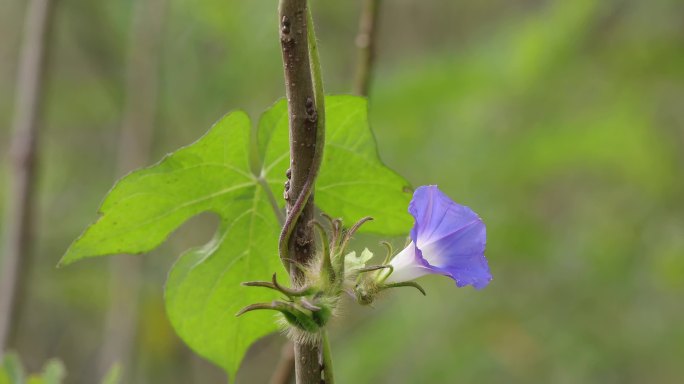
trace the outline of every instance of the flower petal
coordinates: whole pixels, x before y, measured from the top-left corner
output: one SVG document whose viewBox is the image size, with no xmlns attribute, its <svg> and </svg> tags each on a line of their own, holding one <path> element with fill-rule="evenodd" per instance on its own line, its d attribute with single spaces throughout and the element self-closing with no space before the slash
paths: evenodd
<svg viewBox="0 0 684 384">
<path fill-rule="evenodd" d="M 442 274 L 454 279 L 459 287 L 471 285 L 479 289 L 487 285 L 492 278 L 484 253 L 486 244 L 486 228 L 479 216 L 469 208 L 456 203 L 434 186 L 420 186 L 415 192 L 408 211 L 414 216 L 415 223 L 410 235 L 414 243 L 413 260 L 410 264 L 403 260 L 391 261 L 396 270 L 390 277 L 394 281 L 405 275 L 415 275 L 419 272 Z M 402 268 L 411 270 L 411 273 L 401 271 Z M 405 249 L 400 255 L 412 252 Z"/>
<path fill-rule="evenodd" d="M 364 248 L 360 256 L 356 256 L 355 250 L 347 254 L 344 259 L 345 269 L 348 273 L 365 267 L 367 262 L 373 257 L 373 253 L 367 248 Z"/>
<path fill-rule="evenodd" d="M 428 274 L 433 273 L 428 263 L 423 258 L 419 256 L 414 243 L 412 241 L 408 246 L 389 261 L 393 268 L 393 271 L 386 280 L 389 283 L 401 282 L 415 279 L 421 276 Z"/>
<path fill-rule="evenodd" d="M 434 185 L 417 187 L 409 207 L 409 213 L 414 217 L 415 221 L 414 227 L 411 231 L 411 239 L 420 247 L 426 245 L 452 233 L 454 231 L 472 224 L 473 221 L 481 221 L 477 214 L 467 207 L 458 204 L 454 202 Z"/>
</svg>

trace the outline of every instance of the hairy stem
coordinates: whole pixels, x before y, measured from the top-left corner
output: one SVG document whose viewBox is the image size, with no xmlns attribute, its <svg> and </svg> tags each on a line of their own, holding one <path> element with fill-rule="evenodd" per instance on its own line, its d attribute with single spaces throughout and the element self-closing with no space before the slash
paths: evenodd
<svg viewBox="0 0 684 384">
<path fill-rule="evenodd" d="M 377 28 L 380 4 L 382 0 L 363 0 L 363 6 L 360 18 L 358 31 L 356 39 L 356 43 L 358 50 L 356 77 L 354 85 L 354 93 L 363 96 L 368 96 L 370 87 L 375 57 L 375 50 L 377 35 Z"/>
<path fill-rule="evenodd" d="M 24 29 L 23 43 L 20 54 L 16 90 L 16 101 L 13 125 L 13 139 L 10 150 L 12 156 L 11 189 L 8 194 L 4 226 L 5 230 L 0 281 L 0 353 L 6 349 L 11 330 L 16 326 L 12 324 L 17 315 L 18 298 L 22 296 L 23 289 L 32 239 L 32 222 L 35 186 L 35 167 L 37 159 L 37 151 L 38 129 L 44 83 L 44 75 L 46 64 L 48 32 L 54 12 L 54 0 L 32 0 L 28 3 Z"/>
<path fill-rule="evenodd" d="M 319 75 L 314 84 L 314 74 L 320 74 L 319 68 L 312 70 L 312 63 L 318 67 L 318 58 L 310 56 L 310 52 L 316 55 L 313 26 L 309 24 L 310 19 L 306 0 L 280 0 L 279 9 L 279 22 L 281 47 L 284 66 L 285 81 L 288 106 L 290 141 L 290 182 L 285 194 L 287 205 L 287 214 L 279 242 L 280 259 L 288 265 L 287 260 L 292 259 L 298 264 L 308 265 L 314 256 L 315 248 L 313 228 L 309 224 L 313 217 L 313 189 L 322 158 L 325 131 L 322 123 L 324 110 L 322 88 Z M 320 346 L 313 344 L 296 342 L 294 346 L 296 379 L 298 384 L 320 383 L 321 377 Z M 296 287 L 306 284 L 302 271 L 290 264 L 290 273 L 292 284 Z"/>
</svg>

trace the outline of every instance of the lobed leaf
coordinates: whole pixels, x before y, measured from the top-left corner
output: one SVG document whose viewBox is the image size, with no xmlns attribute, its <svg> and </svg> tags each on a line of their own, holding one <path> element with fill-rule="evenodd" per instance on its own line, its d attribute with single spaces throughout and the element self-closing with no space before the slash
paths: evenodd
<svg viewBox="0 0 684 384">
<path fill-rule="evenodd" d="M 82 258 L 122 253 L 144 253 L 156 247 L 186 220 L 207 210 L 220 215 L 221 223 L 213 241 L 203 247 L 189 251 L 181 256 L 170 272 L 165 295 L 168 316 L 176 331 L 186 343 L 198 353 L 231 372 L 235 372 L 243 355 L 252 342 L 277 329 L 271 316 L 259 313 L 239 318 L 234 315 L 239 309 L 254 302 L 274 299 L 271 293 L 239 286 L 241 281 L 260 279 L 282 269 L 276 250 L 279 224 L 271 208 L 265 191 L 249 168 L 250 121 L 243 112 L 234 112 L 224 117 L 200 140 L 167 156 L 159 164 L 133 172 L 117 183 L 102 204 L 100 217 L 68 250 L 61 263 L 65 265 Z"/>
</svg>

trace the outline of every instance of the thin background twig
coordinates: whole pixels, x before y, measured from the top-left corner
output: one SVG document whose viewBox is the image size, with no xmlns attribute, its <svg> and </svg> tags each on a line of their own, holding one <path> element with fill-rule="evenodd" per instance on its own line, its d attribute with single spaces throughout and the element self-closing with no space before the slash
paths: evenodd
<svg viewBox="0 0 684 384">
<path fill-rule="evenodd" d="M 381 4 L 381 0 L 363 0 L 363 4 L 359 23 L 359 27 L 355 42 L 358 49 L 356 76 L 354 84 L 354 93 L 363 96 L 368 96 L 372 79 L 376 52 L 375 53 L 378 28 L 379 10 Z"/>
<path fill-rule="evenodd" d="M 16 90 L 16 100 L 13 124 L 13 138 L 10 149 L 12 159 L 9 184 L 11 189 L 8 194 L 4 224 L 4 245 L 2 253 L 2 276 L 0 276 L 0 352 L 4 351 L 16 329 L 16 319 L 19 312 L 18 307 L 23 296 L 24 288 L 33 238 L 33 226 L 36 168 L 38 157 L 37 148 L 47 62 L 48 37 L 54 13 L 54 0 L 31 0 L 27 6 L 23 39 L 19 60 Z"/>
</svg>

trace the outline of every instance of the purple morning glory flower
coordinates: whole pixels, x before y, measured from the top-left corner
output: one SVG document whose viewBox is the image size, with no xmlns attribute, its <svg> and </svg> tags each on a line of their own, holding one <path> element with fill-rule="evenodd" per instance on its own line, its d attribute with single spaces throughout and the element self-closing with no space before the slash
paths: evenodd
<svg viewBox="0 0 684 384">
<path fill-rule="evenodd" d="M 427 274 L 441 274 L 454 279 L 458 287 L 469 285 L 479 289 L 484 287 L 493 279 L 484 253 L 486 242 L 486 228 L 480 217 L 468 207 L 457 204 L 434 186 L 422 186 L 416 189 L 408 210 L 416 221 L 410 233 L 411 243 L 390 261 L 394 269 L 386 281 L 390 283 L 408 281 Z"/>
</svg>

